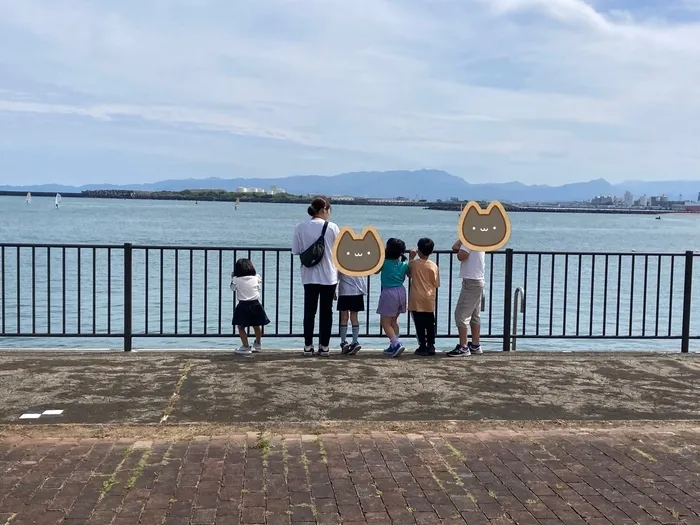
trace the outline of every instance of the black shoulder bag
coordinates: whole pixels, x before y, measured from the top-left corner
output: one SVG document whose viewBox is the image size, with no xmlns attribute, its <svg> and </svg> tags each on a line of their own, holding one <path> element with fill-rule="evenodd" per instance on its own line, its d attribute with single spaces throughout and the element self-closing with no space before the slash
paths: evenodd
<svg viewBox="0 0 700 525">
<path fill-rule="evenodd" d="M 328 221 L 325 221 L 320 237 L 310 246 L 299 255 L 300 260 L 303 266 L 310 268 L 319 264 L 323 257 L 325 252 L 325 235 L 328 225 Z"/>
</svg>

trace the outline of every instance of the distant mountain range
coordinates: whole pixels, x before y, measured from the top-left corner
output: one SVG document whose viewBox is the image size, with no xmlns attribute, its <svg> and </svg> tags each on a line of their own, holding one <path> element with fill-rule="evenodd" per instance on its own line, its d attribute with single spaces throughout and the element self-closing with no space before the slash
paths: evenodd
<svg viewBox="0 0 700 525">
<path fill-rule="evenodd" d="M 321 194 L 331 196 L 345 195 L 359 197 L 391 198 L 396 197 L 418 198 L 430 200 L 457 198 L 461 200 L 500 200 L 506 202 L 559 202 L 588 200 L 599 195 L 623 196 L 627 190 L 636 196 L 666 195 L 672 200 L 677 200 L 681 194 L 683 200 L 696 200 L 700 187 L 700 181 L 632 181 L 616 184 L 612 184 L 603 179 L 557 186 L 539 185 L 528 185 L 517 182 L 499 183 L 471 183 L 461 178 L 439 170 L 420 170 L 414 171 L 358 172 L 341 174 L 333 176 L 295 176 L 280 178 L 235 178 L 229 179 L 217 178 L 165 180 L 153 183 L 124 185 L 94 184 L 77 187 L 54 184 L 31 186 L 0 186 L 0 191 L 17 191 L 76 192 L 101 189 L 123 189 L 139 191 L 178 191 L 188 189 L 217 189 L 234 191 L 239 187 L 269 188 L 272 184 L 294 195 Z"/>
</svg>

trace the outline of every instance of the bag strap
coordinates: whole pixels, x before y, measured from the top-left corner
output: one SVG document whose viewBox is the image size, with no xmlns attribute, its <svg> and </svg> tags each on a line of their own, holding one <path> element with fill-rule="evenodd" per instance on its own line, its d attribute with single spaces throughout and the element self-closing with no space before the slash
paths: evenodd
<svg viewBox="0 0 700 525">
<path fill-rule="evenodd" d="M 324 224 L 321 235 L 322 238 L 326 237 L 325 236 L 326 231 L 328 226 L 328 221 L 325 221 Z"/>
</svg>

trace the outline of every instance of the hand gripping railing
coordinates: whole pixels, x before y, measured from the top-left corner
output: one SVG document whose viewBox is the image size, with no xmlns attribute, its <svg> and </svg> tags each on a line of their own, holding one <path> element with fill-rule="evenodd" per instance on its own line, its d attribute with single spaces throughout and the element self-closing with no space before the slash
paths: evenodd
<svg viewBox="0 0 700 525">
<path fill-rule="evenodd" d="M 524 314 L 526 306 L 525 297 L 525 292 L 523 287 L 517 287 L 514 293 L 514 300 L 513 298 L 514 308 L 512 326 L 512 350 L 515 351 L 516 350 L 516 346 L 518 318 L 518 309 L 520 304 L 520 310 Z M 518 302 L 520 296 L 520 303 Z"/>
</svg>

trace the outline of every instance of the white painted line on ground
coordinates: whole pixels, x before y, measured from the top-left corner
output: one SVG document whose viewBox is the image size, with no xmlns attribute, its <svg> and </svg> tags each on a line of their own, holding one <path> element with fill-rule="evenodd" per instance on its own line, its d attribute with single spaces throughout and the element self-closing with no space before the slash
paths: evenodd
<svg viewBox="0 0 700 525">
<path fill-rule="evenodd" d="M 63 412 L 63 410 L 55 410 L 51 409 L 53 410 L 44 410 L 46 411 L 42 412 L 42 415 L 61 415 Z"/>
<path fill-rule="evenodd" d="M 41 417 L 41 414 L 39 413 L 25 413 L 20 416 L 19 419 L 37 419 Z"/>
</svg>

